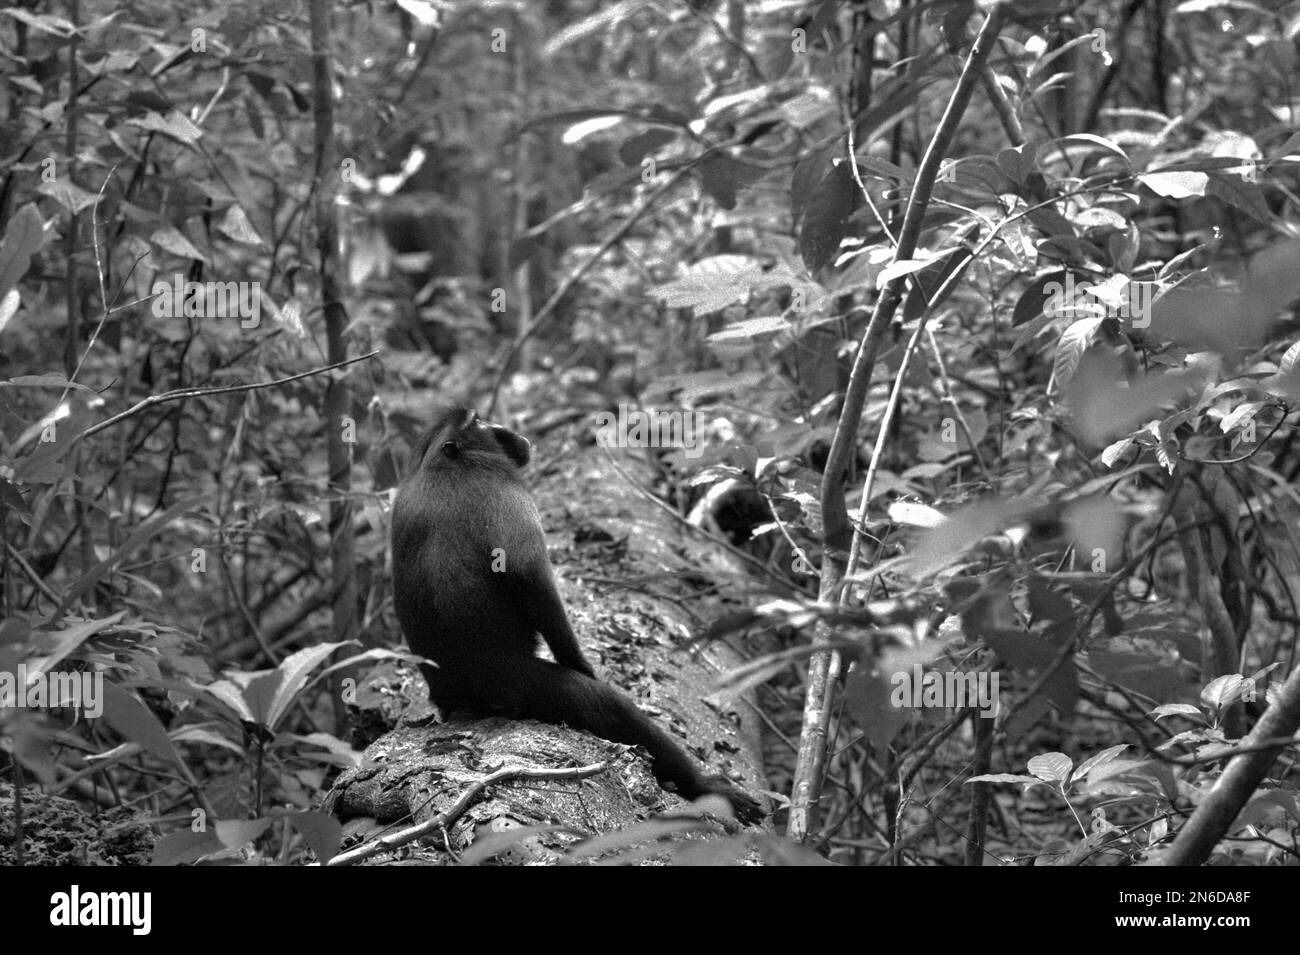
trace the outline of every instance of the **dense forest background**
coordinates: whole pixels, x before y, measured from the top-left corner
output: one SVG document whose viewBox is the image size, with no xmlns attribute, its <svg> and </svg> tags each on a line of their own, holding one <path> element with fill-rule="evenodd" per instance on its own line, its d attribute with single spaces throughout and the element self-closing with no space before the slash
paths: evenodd
<svg viewBox="0 0 1300 955">
<path fill-rule="evenodd" d="M 639 583 L 699 607 L 696 641 L 726 641 L 748 657 L 714 687 L 721 696 L 755 690 L 767 723 L 764 753 L 773 831 L 640 829 L 640 840 L 770 849 L 768 860 L 920 865 L 1196 863 L 1294 865 L 1300 860 L 1294 736 L 1300 723 L 1300 453 L 1294 412 L 1300 393 L 1300 2 L 1174 0 L 622 0 L 172 3 L 29 0 L 0 10 L 0 236 L 0 672 L 25 675 L 0 684 L 0 851 L 9 863 L 41 854 L 24 819 L 61 796 L 69 813 L 134 823 L 130 843 L 98 849 L 100 861 L 299 860 L 334 856 L 340 829 L 319 803 L 340 769 L 357 766 L 355 687 L 401 658 L 386 561 L 391 494 L 434 406 L 462 401 L 536 439 L 549 462 L 592 450 L 636 460 L 638 481 L 719 555 L 704 567 Z M 59 673 L 102 677 L 102 713 L 86 714 L 64 697 L 15 702 L 23 682 Z M 671 414 L 679 441 L 647 440 L 635 413 Z M 940 691 L 992 687 L 992 706 Z"/>
</svg>

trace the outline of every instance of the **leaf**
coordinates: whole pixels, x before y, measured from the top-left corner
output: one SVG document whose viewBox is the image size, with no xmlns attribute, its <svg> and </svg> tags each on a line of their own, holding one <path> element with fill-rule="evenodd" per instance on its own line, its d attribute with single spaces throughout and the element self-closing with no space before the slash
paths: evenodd
<svg viewBox="0 0 1300 955">
<path fill-rule="evenodd" d="M 1231 172 L 1213 171 L 1208 174 L 1209 180 L 1204 194 L 1224 201 L 1266 225 L 1270 223 L 1272 217 L 1266 201 L 1258 184 L 1244 180 L 1241 176 Z"/>
<path fill-rule="evenodd" d="M 1088 316 L 1072 323 L 1063 333 L 1058 343 L 1051 381 L 1048 391 L 1049 398 L 1061 393 L 1073 380 L 1083 354 L 1091 344 L 1105 316 Z"/>
<path fill-rule="evenodd" d="M 180 232 L 172 226 L 165 226 L 154 231 L 149 240 L 167 252 L 182 258 L 193 259 L 206 262 L 207 258 Z"/>
<path fill-rule="evenodd" d="M 1047 620 L 1055 623 L 1074 618 L 1074 607 L 1065 596 L 1053 589 L 1047 579 L 1035 574 L 1028 579 L 1028 601 L 1030 613 L 1037 620 Z"/>
<path fill-rule="evenodd" d="M 31 27 L 64 39 L 74 37 L 78 32 L 76 26 L 68 20 L 57 16 L 46 14 L 35 14 L 16 6 L 10 6 L 0 11 L 4 14 L 12 17 Z"/>
<path fill-rule="evenodd" d="M 898 524 L 921 527 L 932 528 L 939 526 L 946 520 L 946 516 L 934 508 L 919 503 L 899 500 L 892 503 L 888 510 L 888 515 L 891 520 Z"/>
<path fill-rule="evenodd" d="M 1067 271 L 1058 270 L 1046 274 L 1033 281 L 1021 296 L 1013 308 L 1012 327 L 1018 327 L 1044 314 L 1046 304 L 1058 297 L 1059 290 L 1067 286 Z"/>
<path fill-rule="evenodd" d="M 931 663 L 943 650 L 943 641 L 929 641 L 918 646 L 889 648 L 881 654 L 874 667 L 861 666 L 855 668 L 846 682 L 845 704 L 855 721 L 873 744 L 881 747 L 888 746 L 915 711 L 910 698 L 899 702 L 896 698 L 900 688 L 894 677 L 902 675 L 910 681 L 916 669 Z"/>
<path fill-rule="evenodd" d="M 882 667 L 870 672 L 864 667 L 855 667 L 845 681 L 844 696 L 844 706 L 871 743 L 880 747 L 888 746 L 907 723 L 911 715 L 911 709 L 894 706 L 891 701 L 892 687 L 888 678 Z"/>
<path fill-rule="evenodd" d="M 8 507 L 24 515 L 31 515 L 31 510 L 26 500 L 12 483 L 0 476 L 0 506 Z M 0 633 L 0 645 L 5 642 L 4 636 Z M 5 516 L 0 512 L 0 520 L 4 520 Z M 23 522 L 28 522 L 25 517 Z"/>
<path fill-rule="evenodd" d="M 1212 12 L 1224 8 L 1236 8 L 1253 11 L 1263 16 L 1267 16 L 1268 12 L 1262 7 L 1246 0 L 1184 0 L 1173 9 L 1176 14 L 1182 14 Z"/>
<path fill-rule="evenodd" d="M 1025 325 L 1021 326 L 1020 331 L 1012 345 L 1011 351 L 1014 353 L 1036 338 L 1046 329 L 1061 320 L 1045 311 L 1029 321 Z"/>
<path fill-rule="evenodd" d="M 1070 221 L 1058 212 L 1051 206 L 1039 206 L 1026 212 L 1026 218 L 1042 233 L 1045 238 L 1060 237 L 1072 238 L 1076 235 L 1074 228 Z"/>
<path fill-rule="evenodd" d="M 203 686 L 195 686 L 199 693 L 210 697 L 226 706 L 235 713 L 238 719 L 244 722 L 257 723 L 258 721 L 245 699 L 242 688 L 238 686 L 231 680 L 218 680 Z"/>
<path fill-rule="evenodd" d="M 1172 780 L 1168 765 L 1150 761 L 1117 759 L 1095 768 L 1090 774 L 1088 789 L 1092 792 L 1100 792 L 1099 785 L 1109 778 L 1126 777 L 1137 780 L 1144 780 L 1148 779 L 1161 784 L 1163 792 L 1177 795 L 1178 789 L 1177 784 Z"/>
<path fill-rule="evenodd" d="M 1241 427 L 1248 421 L 1253 418 L 1265 407 L 1265 403 L 1261 401 L 1247 401 L 1239 405 L 1223 416 L 1219 423 L 1220 430 L 1225 434 Z"/>
<path fill-rule="evenodd" d="M 398 7 L 413 17 L 421 26 L 430 27 L 438 26 L 440 13 L 438 7 L 425 0 L 396 0 Z"/>
<path fill-rule="evenodd" d="M 241 757 L 246 755 L 243 747 L 217 732 L 195 725 L 188 725 L 172 731 L 168 734 L 173 743 L 186 742 L 216 746 L 227 750 Z"/>
<path fill-rule="evenodd" d="M 618 191 L 638 181 L 641 177 L 641 172 L 639 168 L 633 167 L 617 166 L 599 174 L 587 181 L 584 185 L 583 201 L 590 201 L 596 197 Z"/>
<path fill-rule="evenodd" d="M 1229 674 L 1215 678 L 1203 689 L 1200 695 L 1201 701 L 1215 710 L 1220 711 L 1240 699 L 1248 685 L 1253 685 L 1252 681 L 1248 680 L 1240 674 Z"/>
<path fill-rule="evenodd" d="M 715 200 L 721 208 L 729 210 L 735 207 L 738 190 L 756 181 L 766 174 L 766 170 L 752 166 L 725 155 L 712 155 L 703 160 L 697 167 L 705 192 Z"/>
<path fill-rule="evenodd" d="M 343 641 L 326 643 L 305 648 L 294 653 L 281 662 L 275 670 L 281 677 L 271 701 L 263 724 L 272 730 L 305 684 L 312 671 L 322 663 L 337 649 L 356 641 Z"/>
<path fill-rule="evenodd" d="M 1178 199 L 1205 195 L 1209 180 L 1207 173 L 1191 171 L 1175 171 L 1171 172 L 1147 173 L 1137 177 L 1140 182 L 1161 196 Z"/>
<path fill-rule="evenodd" d="M 876 289 L 882 289 L 891 281 L 920 271 L 930 265 L 934 259 L 928 258 L 919 258 L 893 261 L 878 274 L 876 281 Z"/>
<path fill-rule="evenodd" d="M 1019 740 L 1041 723 L 1053 709 L 1066 717 L 1073 712 L 1079 696 L 1077 672 L 1073 666 L 1058 667 L 1048 678 L 1040 692 L 1026 699 L 1006 723 L 1006 732 L 1009 740 Z"/>
<path fill-rule="evenodd" d="M 270 827 L 274 820 L 265 817 L 251 820 L 219 820 L 214 824 L 213 829 L 217 837 L 226 849 L 238 849 L 260 837 Z"/>
<path fill-rule="evenodd" d="M 918 273 L 914 276 L 909 284 L 913 290 L 913 294 L 909 294 L 904 305 L 903 320 L 905 325 L 919 318 L 927 307 L 927 300 L 933 299 L 954 272 L 962 268 L 970 261 L 972 253 L 968 247 L 962 246 L 940 252 Z M 925 295 L 915 294 L 918 290 Z"/>
<path fill-rule="evenodd" d="M 88 639 L 103 630 L 116 625 L 127 613 L 123 610 L 105 618 L 83 621 L 61 630 L 43 632 L 40 637 L 39 651 L 42 655 L 27 660 L 26 669 L 29 680 L 49 672 Z"/>
<path fill-rule="evenodd" d="M 1274 789 L 1254 794 L 1233 821 L 1233 828 L 1238 829 L 1248 825 L 1265 826 L 1271 821 L 1281 822 L 1287 817 L 1300 823 L 1300 794 L 1293 790 L 1286 791 Z"/>
<path fill-rule="evenodd" d="M 1150 715 L 1157 719 L 1166 716 L 1186 716 L 1203 722 L 1205 718 L 1201 710 L 1191 704 L 1179 703 L 1170 703 L 1158 706 L 1150 711 Z"/>
<path fill-rule="evenodd" d="M 624 140 L 619 147 L 618 154 L 621 161 L 628 166 L 639 166 L 643 158 L 653 154 L 662 146 L 677 139 L 678 135 L 677 131 L 660 127 L 651 127 Z"/>
<path fill-rule="evenodd" d="M 104 696 L 103 720 L 126 740 L 136 743 L 166 762 L 179 767 L 186 767 L 166 730 L 156 716 L 140 701 L 113 682 L 105 680 L 103 684 Z"/>
<path fill-rule="evenodd" d="M 1131 436 L 1119 440 L 1106 447 L 1103 451 L 1101 456 L 1101 460 L 1104 465 L 1109 468 L 1113 468 L 1115 464 L 1128 450 L 1135 442 L 1134 438 Z"/>
<path fill-rule="evenodd" d="M 1066 754 L 1056 752 L 1033 756 L 1026 765 L 1030 773 L 1043 781 L 1064 784 L 1070 777 L 1073 762 Z"/>
<path fill-rule="evenodd" d="M 4 330 L 10 320 L 16 313 L 21 302 L 20 296 L 17 289 L 11 288 L 0 297 L 0 331 Z"/>
<path fill-rule="evenodd" d="M 552 57 L 566 46 L 598 33 L 605 33 L 616 26 L 625 18 L 644 8 L 644 0 L 622 0 L 564 27 L 550 37 L 542 49 L 542 56 L 547 59 Z"/>
<path fill-rule="evenodd" d="M 200 858 L 223 850 L 224 846 L 213 830 L 196 832 L 184 830 L 169 834 L 160 839 L 155 845 L 151 862 L 152 866 L 170 866 L 183 865 L 195 862 Z"/>
<path fill-rule="evenodd" d="M 216 227 L 218 231 L 237 242 L 254 246 L 264 246 L 263 242 L 256 232 L 242 207 L 237 204 L 232 204 L 227 210 L 221 221 Z"/>
<path fill-rule="evenodd" d="M 1279 361 L 1279 374 L 1290 374 L 1296 367 L 1297 361 L 1300 360 L 1300 340 L 1288 347 Z"/>
<path fill-rule="evenodd" d="M 126 124 L 138 126 L 150 132 L 156 132 L 170 137 L 186 145 L 192 145 L 203 135 L 203 131 L 178 110 L 173 109 L 165 115 L 151 111 L 141 117 L 127 119 Z"/>
<path fill-rule="evenodd" d="M 940 71 L 926 68 L 925 58 L 919 58 L 906 73 L 889 78 L 874 88 L 870 106 L 858 115 L 855 121 L 855 140 L 858 145 L 881 139 L 886 131 L 912 114 L 913 109 L 928 87 L 939 79 Z"/>
<path fill-rule="evenodd" d="M 749 343 L 772 335 L 791 330 L 791 324 L 781 316 L 763 316 L 743 320 L 729 324 L 720 331 L 708 336 L 707 340 L 714 345 L 742 342 Z"/>
<path fill-rule="evenodd" d="M 1049 51 L 1033 64 L 1028 74 L 1030 78 L 1036 78 L 1045 75 L 1047 66 L 1051 64 L 1070 50 L 1080 45 L 1093 42 L 1094 38 L 1093 34 L 1086 32 L 1074 38 Z"/>
<path fill-rule="evenodd" d="M 1059 159 L 1063 152 L 1072 164 L 1077 164 L 1077 161 L 1100 151 L 1121 159 L 1127 167 L 1131 165 L 1128 155 L 1120 146 L 1106 138 L 1088 133 L 1077 133 L 1049 140 L 1037 148 L 1036 160 L 1039 168 L 1043 168 L 1046 163 Z"/>
<path fill-rule="evenodd" d="M 342 827 L 340 822 L 331 816 L 316 811 L 305 811 L 286 814 L 283 818 L 287 819 L 291 826 L 301 834 L 321 863 L 328 862 L 338 851 L 342 836 Z"/>
<path fill-rule="evenodd" d="M 1168 440 L 1165 440 L 1156 446 L 1154 453 L 1158 463 L 1172 476 L 1176 470 L 1177 462 L 1175 453 L 1177 449 L 1176 443 Z"/>
<path fill-rule="evenodd" d="M 972 777 L 965 781 L 965 785 L 977 782 L 998 783 L 1020 783 L 1030 785 L 1037 785 L 1043 783 L 1037 777 L 1025 775 L 1000 773 L 980 775 Z"/>
<path fill-rule="evenodd" d="M 1263 379 L 1260 383 L 1271 395 L 1289 400 L 1300 398 L 1300 367 L 1294 367 L 1288 372 L 1269 376 Z"/>
<path fill-rule="evenodd" d="M 687 267 L 681 279 L 652 288 L 651 292 L 661 298 L 669 308 L 692 308 L 698 318 L 734 305 L 747 301 L 755 285 L 763 283 L 766 278 L 757 260 L 751 257 L 739 255 L 719 255 L 704 259 Z"/>
<path fill-rule="evenodd" d="M 847 223 L 861 201 L 861 196 L 847 160 L 836 161 L 830 171 L 812 193 L 805 208 L 796 212 L 802 220 L 799 237 L 799 252 L 809 272 L 815 272 L 835 259 L 841 242 L 847 231 Z"/>
<path fill-rule="evenodd" d="M 1287 138 L 1285 142 L 1278 147 L 1271 157 L 1273 159 L 1278 159 L 1295 154 L 1300 151 L 1300 131 L 1297 131 Z"/>
<path fill-rule="evenodd" d="M 356 750 L 347 743 L 330 734 L 318 732 L 304 735 L 296 734 L 286 734 L 288 738 L 311 747 L 318 747 L 325 750 L 325 754 L 302 753 L 303 758 L 316 758 L 322 762 L 346 768 L 358 768 L 363 764 L 362 751 Z"/>
<path fill-rule="evenodd" d="M 10 290 L 15 288 L 30 266 L 31 257 L 37 253 L 44 243 L 46 236 L 43 219 L 35 203 L 28 203 L 17 210 L 11 219 L 0 243 L 0 296 L 6 296 Z M 1 329 L 4 321 L 0 321 Z"/>
<path fill-rule="evenodd" d="M 840 149 L 840 141 L 834 137 L 827 137 L 825 141 L 807 151 L 806 155 L 797 163 L 792 173 L 790 191 L 790 204 L 794 225 L 798 226 L 809 199 L 815 190 L 834 167 L 832 159 Z"/>
<path fill-rule="evenodd" d="M 1108 748 L 1087 759 L 1076 768 L 1072 774 L 1071 781 L 1076 781 L 1087 777 L 1094 770 L 1117 758 L 1127 748 L 1127 744 L 1120 744 Z"/>
</svg>

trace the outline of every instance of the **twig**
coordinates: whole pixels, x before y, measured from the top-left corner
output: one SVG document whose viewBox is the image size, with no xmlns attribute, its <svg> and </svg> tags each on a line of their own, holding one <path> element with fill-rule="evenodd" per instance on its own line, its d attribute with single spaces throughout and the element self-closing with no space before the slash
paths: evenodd
<svg viewBox="0 0 1300 955">
<path fill-rule="evenodd" d="M 365 354 L 272 381 L 206 388 L 192 388 L 178 389 L 145 398 L 132 407 L 90 427 L 73 438 L 73 444 L 115 425 L 154 406 L 172 401 L 205 396 L 267 389 L 334 370 L 372 358 L 379 354 L 379 349 Z"/>
<path fill-rule="evenodd" d="M 613 763 L 608 761 L 574 768 L 560 769 L 535 769 L 523 767 L 511 767 L 498 770 L 470 785 L 449 809 L 430 818 L 419 824 L 384 836 L 351 850 L 336 855 L 326 862 L 325 866 L 351 866 L 387 850 L 394 849 L 452 825 L 489 786 L 505 781 L 517 779 L 544 780 L 576 780 L 590 777 L 606 771 Z"/>
</svg>

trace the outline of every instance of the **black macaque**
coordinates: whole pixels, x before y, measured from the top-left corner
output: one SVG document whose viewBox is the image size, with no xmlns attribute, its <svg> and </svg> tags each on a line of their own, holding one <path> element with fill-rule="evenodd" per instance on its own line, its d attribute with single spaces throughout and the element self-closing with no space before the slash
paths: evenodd
<svg viewBox="0 0 1300 955">
<path fill-rule="evenodd" d="M 754 821 L 763 816 L 759 803 L 721 776 L 704 776 L 689 755 L 626 696 L 598 679 L 581 652 L 556 589 L 538 511 L 519 474 L 531 455 L 529 441 L 508 429 L 481 420 L 473 410 L 454 408 L 443 414 L 415 446 L 407 474 L 399 488 L 392 518 L 393 580 L 397 617 L 413 651 L 438 664 L 422 667 L 432 700 L 445 710 L 463 709 L 566 724 L 617 742 L 642 746 L 650 754 L 656 778 L 690 800 L 710 792 L 727 798 L 741 820 Z M 551 649 L 555 663 L 536 657 L 539 633 Z"/>
</svg>

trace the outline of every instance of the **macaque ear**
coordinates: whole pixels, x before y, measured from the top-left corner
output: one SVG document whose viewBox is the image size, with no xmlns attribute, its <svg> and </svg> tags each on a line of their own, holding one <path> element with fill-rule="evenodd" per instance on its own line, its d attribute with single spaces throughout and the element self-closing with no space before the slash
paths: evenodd
<svg viewBox="0 0 1300 955">
<path fill-rule="evenodd" d="M 529 462 L 531 454 L 531 444 L 526 438 L 499 425 L 492 425 L 492 430 L 494 437 L 504 452 L 517 466 L 522 467 Z"/>
</svg>

